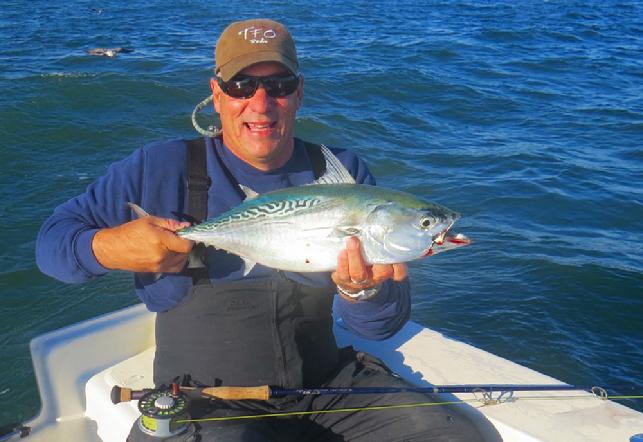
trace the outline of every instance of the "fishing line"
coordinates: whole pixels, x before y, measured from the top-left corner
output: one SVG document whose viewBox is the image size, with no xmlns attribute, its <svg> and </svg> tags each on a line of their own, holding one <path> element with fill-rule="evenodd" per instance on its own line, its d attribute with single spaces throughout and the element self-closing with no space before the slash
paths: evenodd
<svg viewBox="0 0 643 442">
<path fill-rule="evenodd" d="M 343 413 L 370 411 L 380 411 L 394 409 L 414 408 L 434 406 L 453 405 L 460 405 L 472 403 L 481 403 L 480 407 L 508 402 L 514 402 L 520 400 L 559 400 L 588 399 L 597 398 L 603 400 L 632 399 L 643 399 L 643 395 L 611 396 L 599 396 L 595 394 L 591 396 L 584 395 L 548 396 L 527 396 L 515 397 L 511 396 L 505 399 L 491 399 L 479 398 L 454 401 L 432 402 L 425 402 L 406 404 L 388 405 L 352 408 L 344 408 L 325 410 L 259 414 L 192 419 L 177 420 L 176 423 L 199 422 L 206 422 L 240 420 L 257 419 L 275 417 L 283 417 L 302 416 L 318 414 Z"/>
<path fill-rule="evenodd" d="M 351 408 L 345 408 L 325 410 L 276 413 L 272 413 L 255 415 L 248 415 L 221 417 L 194 419 L 189 419 L 177 421 L 177 423 L 190 422 L 221 421 L 247 419 L 254 419 L 272 417 L 278 417 L 299 416 L 317 414 L 344 413 L 347 412 L 374 411 L 392 409 L 408 408 L 432 406 L 445 405 L 454 404 L 452 405 L 461 404 L 467 402 L 474 402 L 477 400 L 468 400 L 464 401 L 440 402 L 431 402 L 404 404 Z"/>
</svg>

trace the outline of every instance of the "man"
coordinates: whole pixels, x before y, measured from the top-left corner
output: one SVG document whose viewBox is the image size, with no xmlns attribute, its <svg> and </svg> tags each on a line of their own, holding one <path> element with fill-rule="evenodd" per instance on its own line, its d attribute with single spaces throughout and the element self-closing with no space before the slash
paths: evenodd
<svg viewBox="0 0 643 442">
<path fill-rule="evenodd" d="M 211 82 L 214 106 L 221 119 L 222 136 L 187 142 L 181 140 L 146 146 L 112 167 L 83 194 L 59 206 L 43 226 L 38 238 L 37 260 L 42 271 L 67 282 L 81 282 L 117 269 L 135 272 L 136 291 L 149 310 L 157 312 L 154 382 L 158 385 L 182 376 L 183 381 L 207 385 L 276 385 L 286 387 L 349 386 L 406 386 L 377 359 L 348 349 L 338 349 L 332 332 L 331 307 L 335 293 L 339 293 L 338 308 L 346 326 L 357 334 L 370 339 L 384 339 L 396 333 L 409 318 L 410 304 L 406 265 L 365 265 L 358 238 L 350 238 L 338 257 L 337 270 L 330 275 L 281 272 L 258 265 L 244 277 L 242 259 L 223 251 L 199 248 L 173 233 L 190 224 L 176 219 L 183 214 L 199 221 L 222 213 L 243 201 L 240 184 L 260 193 L 313 182 L 319 168 L 319 147 L 293 138 L 296 112 L 302 104 L 304 79 L 300 74 L 294 42 L 286 27 L 272 20 L 259 19 L 233 23 L 225 29 L 217 43 L 215 77 Z M 440 406 L 430 411 L 424 408 L 368 413 L 316 414 L 304 418 L 206 423 L 198 425 L 201 440 L 301 441 L 306 440 L 480 440 L 480 433 L 458 410 Z M 191 411 L 193 417 L 326 409 L 428 401 L 426 395 L 400 394 L 387 397 L 353 396 L 290 398 L 262 402 L 195 402 Z M 332 150 L 359 183 L 375 184 L 364 163 L 347 150 Z M 125 203 L 136 202 L 154 216 L 135 219 Z M 134 427 L 129 440 L 146 440 L 150 438 Z M 182 441 L 194 436 L 195 428 L 170 440 Z"/>
</svg>

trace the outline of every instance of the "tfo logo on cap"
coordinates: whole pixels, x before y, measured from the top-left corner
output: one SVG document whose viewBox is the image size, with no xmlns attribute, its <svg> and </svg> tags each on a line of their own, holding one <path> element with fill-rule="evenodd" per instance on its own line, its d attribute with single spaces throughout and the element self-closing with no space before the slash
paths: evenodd
<svg viewBox="0 0 643 442">
<path fill-rule="evenodd" d="M 268 44 L 270 39 L 274 39 L 277 35 L 276 31 L 272 29 L 267 29 L 251 26 L 239 32 L 238 31 L 238 35 L 242 35 L 244 39 L 250 43 L 255 44 Z"/>
</svg>

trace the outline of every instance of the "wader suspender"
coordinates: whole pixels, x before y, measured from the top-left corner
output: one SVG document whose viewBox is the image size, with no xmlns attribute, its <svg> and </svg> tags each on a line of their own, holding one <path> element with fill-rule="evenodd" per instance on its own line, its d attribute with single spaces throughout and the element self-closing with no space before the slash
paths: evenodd
<svg viewBox="0 0 643 442">
<path fill-rule="evenodd" d="M 208 190 L 211 184 L 211 180 L 207 173 L 207 164 L 206 147 L 204 137 L 187 141 L 188 175 L 187 181 L 188 207 L 187 213 L 194 219 L 195 223 L 201 223 L 207 218 L 207 206 Z M 201 283 L 208 282 L 207 268 L 205 264 L 206 254 L 206 246 L 202 243 L 197 243 L 194 247 L 189 260 L 188 271 L 192 277 L 194 285 Z"/>
<path fill-rule="evenodd" d="M 188 197 L 188 214 L 199 224 L 207 218 L 207 209 L 208 191 L 211 184 L 211 179 L 207 174 L 207 163 L 206 146 L 204 137 L 187 141 L 188 175 L 187 183 Z M 209 283 L 207 269 L 205 264 L 206 254 L 206 248 L 203 243 L 199 243 L 194 246 L 188 265 L 188 270 L 192 277 L 194 285 Z M 315 181 L 326 172 L 326 163 L 320 146 L 312 143 L 304 142 L 304 146 L 306 150 L 312 166 Z"/>
<path fill-rule="evenodd" d="M 203 138 L 202 138 L 187 141 L 188 147 L 188 213 L 199 223 L 203 222 L 207 216 L 207 198 L 208 190 L 211 184 L 211 180 L 207 173 L 206 145 Z"/>
</svg>

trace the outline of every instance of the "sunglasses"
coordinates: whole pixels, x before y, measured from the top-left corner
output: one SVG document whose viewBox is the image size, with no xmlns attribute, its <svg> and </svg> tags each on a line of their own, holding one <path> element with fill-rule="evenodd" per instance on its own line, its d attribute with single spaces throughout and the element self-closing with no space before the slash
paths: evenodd
<svg viewBox="0 0 643 442">
<path fill-rule="evenodd" d="M 241 75 L 237 75 L 227 82 L 223 81 L 221 77 L 216 77 L 221 90 L 229 97 L 246 99 L 250 98 L 255 94 L 260 82 L 269 96 L 275 98 L 284 97 L 295 92 L 299 84 L 300 77 L 297 75 L 279 75 L 259 77 Z"/>
</svg>

